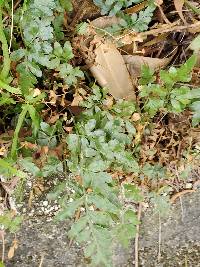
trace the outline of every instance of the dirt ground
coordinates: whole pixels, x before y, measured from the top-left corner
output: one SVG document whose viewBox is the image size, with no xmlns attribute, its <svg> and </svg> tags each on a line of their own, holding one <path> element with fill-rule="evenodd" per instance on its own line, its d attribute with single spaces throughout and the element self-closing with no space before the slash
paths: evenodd
<svg viewBox="0 0 200 267">
<path fill-rule="evenodd" d="M 176 201 L 172 208 L 168 218 L 161 220 L 161 242 L 160 247 L 161 257 L 158 262 L 159 238 L 159 224 L 158 215 L 154 214 L 150 208 L 143 217 L 140 233 L 140 241 L 139 245 L 140 255 L 140 266 L 149 267 L 176 267 L 181 266 L 186 267 L 200 267 L 200 191 L 197 192 L 186 195 Z M 55 224 L 52 219 L 52 215 L 47 212 L 49 208 L 47 201 L 42 201 L 38 206 L 35 213 L 29 211 L 29 218 L 24 223 L 21 229 L 17 235 L 17 239 L 19 242 L 19 246 L 13 258 L 6 262 L 6 267 L 83 267 L 87 266 L 82 255 L 82 250 L 74 243 L 70 246 L 66 235 L 70 222 Z M 134 267 L 134 243 L 127 252 L 118 247 L 114 256 L 115 267 Z M 6 248 L 10 247 L 13 236 L 6 236 Z"/>
</svg>

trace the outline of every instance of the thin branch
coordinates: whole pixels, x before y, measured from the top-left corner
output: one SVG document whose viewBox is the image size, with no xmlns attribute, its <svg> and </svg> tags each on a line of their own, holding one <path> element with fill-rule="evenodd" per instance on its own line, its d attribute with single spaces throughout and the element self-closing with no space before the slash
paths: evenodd
<svg viewBox="0 0 200 267">
<path fill-rule="evenodd" d="M 172 32 L 176 31 L 179 32 L 185 30 L 190 30 L 195 28 L 199 28 L 200 26 L 200 21 L 198 21 L 192 24 L 188 25 L 185 25 L 181 26 L 176 24 L 180 21 L 169 24 L 165 24 L 159 28 L 153 29 L 145 32 L 141 32 L 139 33 L 134 31 L 136 30 L 131 31 L 124 35 L 119 37 L 118 40 L 119 40 L 131 34 L 133 34 L 137 36 L 138 38 L 142 38 L 146 37 L 150 35 L 156 35 L 154 36 L 164 33 Z"/>
<path fill-rule="evenodd" d="M 41 257 L 41 258 L 40 262 L 39 267 L 42 267 L 44 259 L 44 253 Z"/>
<path fill-rule="evenodd" d="M 175 194 L 171 197 L 170 201 L 172 204 L 175 203 L 176 199 L 179 198 L 184 195 L 190 193 L 196 192 L 196 190 L 192 189 L 188 189 L 181 191 Z"/>
<path fill-rule="evenodd" d="M 161 235 L 162 227 L 161 223 L 160 212 L 159 213 L 159 233 L 158 248 L 158 263 L 160 261 L 161 257 L 161 243 L 162 239 Z"/>
<path fill-rule="evenodd" d="M 172 32 L 177 31 L 177 32 L 185 30 L 189 30 L 195 28 L 199 28 L 200 26 L 200 21 L 198 21 L 194 23 L 193 24 L 180 26 L 178 25 L 173 25 L 177 23 L 175 23 L 164 25 L 165 26 L 157 29 L 153 29 L 145 32 L 139 33 L 140 36 L 143 37 L 141 36 L 156 35 L 162 33 Z"/>
<path fill-rule="evenodd" d="M 12 44 L 13 34 L 14 20 L 14 0 L 12 0 L 12 13 L 11 17 L 12 15 L 11 20 L 11 29 L 10 36 L 9 51 L 9 55 L 10 53 L 10 52 Z"/>
<path fill-rule="evenodd" d="M 135 244 L 135 267 L 139 267 L 139 226 L 140 228 L 139 223 L 136 228 Z M 139 204 L 138 211 L 138 215 L 137 217 L 139 222 L 141 220 L 142 206 L 141 202 Z"/>
</svg>

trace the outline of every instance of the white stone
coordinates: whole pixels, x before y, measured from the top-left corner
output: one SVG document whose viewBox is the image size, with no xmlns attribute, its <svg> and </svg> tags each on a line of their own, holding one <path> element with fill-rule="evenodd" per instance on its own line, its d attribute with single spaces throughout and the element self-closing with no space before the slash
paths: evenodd
<svg viewBox="0 0 200 267">
<path fill-rule="evenodd" d="M 44 207 L 48 206 L 48 201 L 43 201 L 43 206 L 46 206 Z"/>
<path fill-rule="evenodd" d="M 186 188 L 187 189 L 191 189 L 192 188 L 192 184 L 190 183 L 186 183 L 185 189 Z"/>
</svg>

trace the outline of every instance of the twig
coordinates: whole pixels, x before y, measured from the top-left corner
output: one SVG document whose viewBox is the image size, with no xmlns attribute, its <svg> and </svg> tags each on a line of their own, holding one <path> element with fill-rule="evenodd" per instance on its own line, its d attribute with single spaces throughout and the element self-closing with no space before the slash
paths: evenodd
<svg viewBox="0 0 200 267">
<path fill-rule="evenodd" d="M 136 227 L 136 231 L 135 242 L 135 267 L 139 267 L 139 226 L 140 228 L 139 223 Z M 141 201 L 139 204 L 138 210 L 138 214 L 137 218 L 139 222 L 141 220 L 142 206 Z"/>
<path fill-rule="evenodd" d="M 14 20 L 14 0 L 12 0 L 12 8 L 11 23 L 11 29 L 10 36 L 9 51 L 9 55 L 10 53 L 10 52 L 12 44 L 13 34 Z"/>
<path fill-rule="evenodd" d="M 154 35 L 162 33 L 178 31 L 187 30 L 194 28 L 200 27 L 200 21 L 197 22 L 189 25 L 185 25 L 181 26 L 177 25 L 173 26 L 174 24 L 178 24 L 176 23 L 168 24 L 163 27 L 157 29 L 153 29 L 145 32 L 143 32 L 139 34 L 142 38 L 142 36 Z"/>
<path fill-rule="evenodd" d="M 177 25 L 178 21 L 170 24 L 164 24 L 162 27 L 155 29 L 150 30 L 145 32 L 137 33 L 134 31 L 136 30 L 131 31 L 126 34 L 122 36 L 117 40 L 119 40 L 131 34 L 138 34 L 137 35 L 138 38 L 142 38 L 151 35 L 157 35 L 163 33 L 178 31 L 187 30 L 194 28 L 200 27 L 200 21 L 198 21 L 195 23 L 189 25 L 185 25 L 181 26 Z"/>
<path fill-rule="evenodd" d="M 182 191 L 175 194 L 174 194 L 170 200 L 171 203 L 173 204 L 176 200 L 177 198 L 181 198 L 179 197 L 188 193 L 196 192 L 196 190 L 192 189 L 188 189 L 183 191 Z"/>
<path fill-rule="evenodd" d="M 42 267 L 42 266 L 44 259 L 44 253 L 41 257 L 40 263 L 38 267 Z"/>
<path fill-rule="evenodd" d="M 160 212 L 159 213 L 159 232 L 158 247 L 158 263 L 160 261 L 161 257 L 161 243 L 162 239 L 161 235 L 162 227 L 161 223 Z"/>
<path fill-rule="evenodd" d="M 166 16 L 161 6 L 159 4 L 158 6 L 159 10 L 163 19 L 166 24 L 170 24 L 171 26 L 171 23 Z"/>
<path fill-rule="evenodd" d="M 182 222 L 184 222 L 184 210 L 183 205 L 182 198 L 183 197 L 179 196 L 181 208 L 181 214 Z"/>
<path fill-rule="evenodd" d="M 22 0 L 18 0 L 14 6 L 14 10 L 18 7 Z"/>
</svg>

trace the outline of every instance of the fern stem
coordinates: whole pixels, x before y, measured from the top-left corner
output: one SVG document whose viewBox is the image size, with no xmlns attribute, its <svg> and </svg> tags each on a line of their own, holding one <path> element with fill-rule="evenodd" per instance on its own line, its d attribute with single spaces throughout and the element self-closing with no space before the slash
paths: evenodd
<svg viewBox="0 0 200 267">
<path fill-rule="evenodd" d="M 1 80 L 0 81 L 0 88 L 2 88 L 13 94 L 21 94 L 20 89 L 18 88 L 12 87 L 5 83 Z"/>
<path fill-rule="evenodd" d="M 5 80 L 8 76 L 10 69 L 10 63 L 9 50 L 7 40 L 4 33 L 2 15 L 2 8 L 0 5 L 0 40 L 2 44 L 3 55 L 4 59 L 3 63 L 3 67 L 0 74 L 0 78 L 1 80 Z"/>
<path fill-rule="evenodd" d="M 19 116 L 17 124 L 15 130 L 14 134 L 13 141 L 11 149 L 11 158 L 15 159 L 17 155 L 17 149 L 18 137 L 19 133 L 24 121 L 26 115 L 28 111 L 28 105 L 24 105 L 23 107 L 22 105 L 22 110 Z"/>
</svg>

